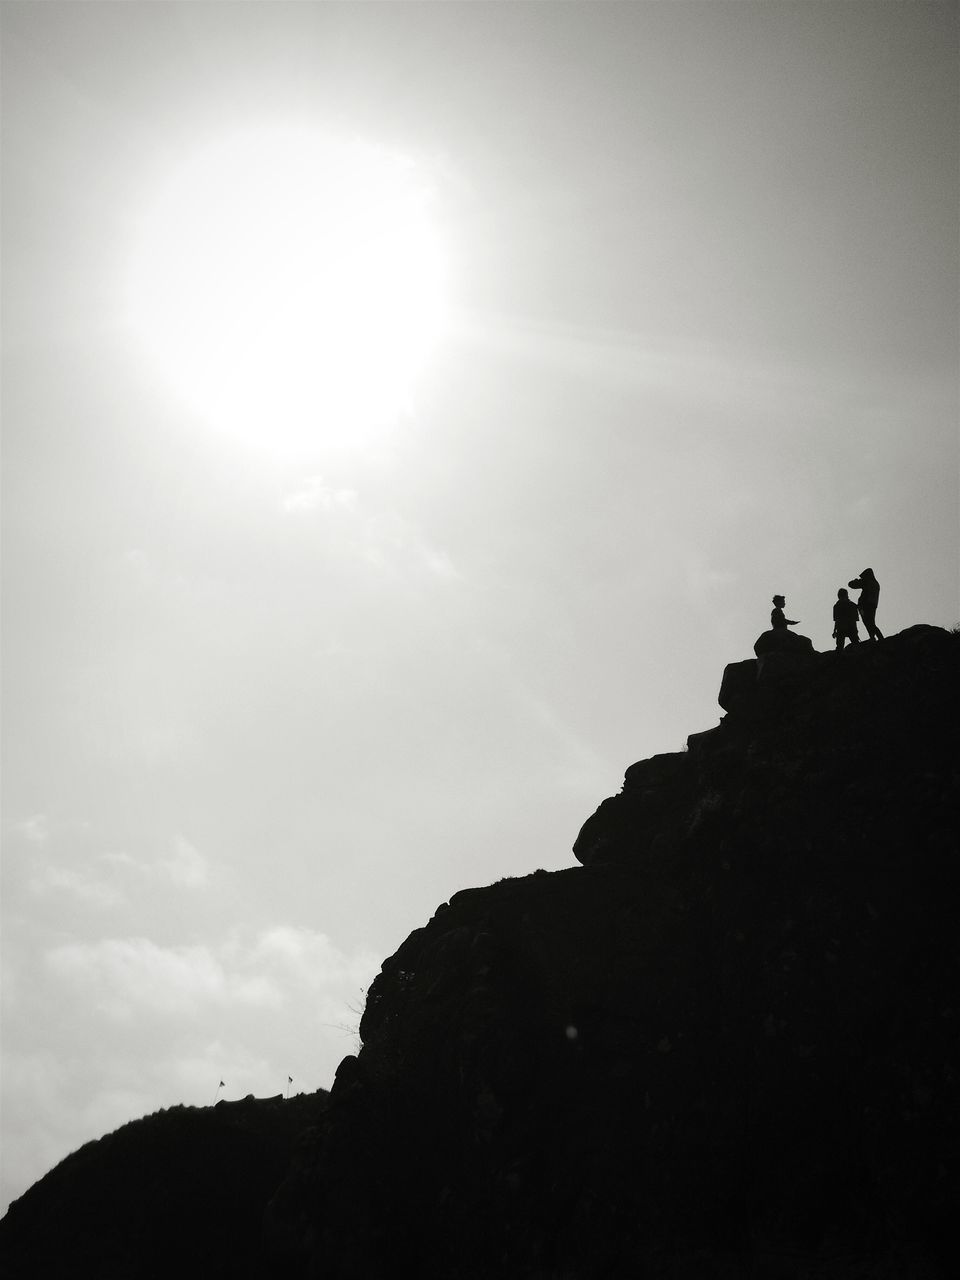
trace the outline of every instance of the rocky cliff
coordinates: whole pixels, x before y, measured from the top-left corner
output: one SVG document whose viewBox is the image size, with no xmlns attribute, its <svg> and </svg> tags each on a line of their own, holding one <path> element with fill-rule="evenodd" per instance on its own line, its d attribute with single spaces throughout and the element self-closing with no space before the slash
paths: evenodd
<svg viewBox="0 0 960 1280">
<path fill-rule="evenodd" d="M 727 667 L 719 698 L 728 713 L 717 728 L 690 738 L 687 750 L 629 767 L 622 790 L 585 823 L 574 848 L 584 866 L 457 893 L 382 966 L 361 1025 L 363 1051 L 339 1069 L 322 1136 L 270 1205 L 269 1228 L 310 1276 L 522 1277 L 921 1276 L 946 1274 L 958 1204 L 958 815 L 960 811 L 960 636 L 919 626 L 881 644 L 836 655 L 772 655 Z"/>
<path fill-rule="evenodd" d="M 960 905 L 960 635 L 918 626 L 882 642 L 837 654 L 770 655 L 726 668 L 719 699 L 727 714 L 716 728 L 690 737 L 687 750 L 631 765 L 621 790 L 586 821 L 574 847 L 581 866 L 456 893 L 382 965 L 361 1022 L 362 1051 L 341 1063 L 327 1107 L 295 1153 L 263 1216 L 263 1275 L 358 1280 L 414 1275 L 426 1280 L 763 1277 L 773 1279 L 952 1276 L 960 1207 L 957 912 Z M 183 1258 L 177 1276 L 204 1274 Z"/>
</svg>

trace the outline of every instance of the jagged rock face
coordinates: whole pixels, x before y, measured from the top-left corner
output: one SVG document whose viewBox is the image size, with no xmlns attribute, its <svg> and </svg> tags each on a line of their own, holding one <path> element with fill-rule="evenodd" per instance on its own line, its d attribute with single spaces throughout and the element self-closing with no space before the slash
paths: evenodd
<svg viewBox="0 0 960 1280">
<path fill-rule="evenodd" d="M 883 642 L 819 655 L 775 651 L 725 668 L 718 701 L 728 713 L 717 728 L 689 737 L 687 752 L 655 757 L 628 768 L 621 793 L 605 801 L 584 825 L 574 845 L 575 856 L 584 863 L 636 860 L 657 844 L 733 842 L 754 837 L 758 821 L 776 824 L 776 846 L 841 850 L 890 837 L 889 822 L 897 824 L 903 841 L 951 841 L 955 835 L 955 775 L 951 773 L 957 735 L 957 668 L 960 638 L 934 627 L 919 626 Z M 938 791 L 931 783 L 942 774 L 944 786 Z"/>
<path fill-rule="evenodd" d="M 772 654 L 725 680 L 730 712 L 720 727 L 691 740 L 690 751 L 633 765 L 620 796 L 604 803 L 577 841 L 585 866 L 456 894 L 382 966 L 362 1022 L 363 1051 L 339 1069 L 321 1137 L 274 1198 L 268 1217 L 292 1273 L 328 1277 L 507 1277 L 936 1276 L 948 1274 L 958 1203 L 958 820 L 960 768 L 957 749 L 959 638 L 933 628 L 917 628 L 878 645 L 819 657 L 801 673 Z"/>
</svg>

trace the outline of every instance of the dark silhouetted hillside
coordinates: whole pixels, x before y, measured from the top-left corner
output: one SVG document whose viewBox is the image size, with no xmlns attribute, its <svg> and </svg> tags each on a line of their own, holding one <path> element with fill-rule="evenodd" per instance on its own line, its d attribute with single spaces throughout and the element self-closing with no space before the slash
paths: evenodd
<svg viewBox="0 0 960 1280">
<path fill-rule="evenodd" d="M 341 1063 L 327 1107 L 274 1184 L 263 1218 L 264 1275 L 309 1280 L 486 1280 L 635 1280 L 829 1280 L 931 1280 L 953 1274 L 960 1206 L 958 911 L 960 907 L 960 635 L 918 627 L 842 654 L 771 654 L 726 668 L 719 699 L 727 714 L 718 727 L 690 737 L 687 751 L 632 764 L 621 791 L 586 821 L 574 848 L 582 866 L 457 892 L 387 960 L 371 989 L 361 1027 L 362 1051 Z M 137 1237 L 121 1231 L 115 1200 L 82 1210 L 103 1223 L 103 1250 L 129 1249 L 127 1277 L 146 1276 L 147 1241 L 181 1232 L 185 1207 L 156 1193 L 146 1130 L 131 1127 L 142 1176 Z M 69 1160 L 14 1206 L 0 1233 L 5 1250 L 38 1239 L 39 1223 L 80 1214 L 81 1179 Z M 241 1239 L 270 1179 L 264 1177 L 234 1220 Z M 109 1187 L 120 1159 L 103 1142 L 91 1149 Z M 253 1274 L 209 1271 L 184 1251 L 170 1275 Z M 66 1266 L 21 1274 L 77 1275 Z"/>
<path fill-rule="evenodd" d="M 11 1207 L 0 1224 L 0 1270 L 10 1280 L 56 1280 L 60 1277 L 99 1277 L 103 1280 L 206 1277 L 210 1280 L 252 1280 L 266 1274 L 260 1231 L 264 1208 L 291 1163 L 298 1141 L 307 1141 L 327 1106 L 328 1092 L 294 1097 L 221 1103 L 209 1108 L 173 1107 L 128 1124 L 100 1140 L 87 1143 L 48 1173 Z"/>
</svg>

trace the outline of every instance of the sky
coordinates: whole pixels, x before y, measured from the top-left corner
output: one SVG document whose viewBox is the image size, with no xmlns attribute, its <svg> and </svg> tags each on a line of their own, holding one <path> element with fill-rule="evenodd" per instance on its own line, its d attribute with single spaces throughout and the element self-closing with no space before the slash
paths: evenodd
<svg viewBox="0 0 960 1280">
<path fill-rule="evenodd" d="M 355 1050 L 365 991 L 383 959 L 458 889 L 575 864 L 570 848 L 584 819 L 620 786 L 625 767 L 716 724 L 723 665 L 749 657 L 777 592 L 818 649 L 829 649 L 835 591 L 869 564 L 883 585 L 878 621 L 884 630 L 959 623 L 957 4 L 718 0 L 711 2 L 77 3 L 2 4 L 2 400 L 3 497 L 2 1207 L 78 1145 L 163 1106 L 329 1087 L 339 1059 Z"/>
</svg>

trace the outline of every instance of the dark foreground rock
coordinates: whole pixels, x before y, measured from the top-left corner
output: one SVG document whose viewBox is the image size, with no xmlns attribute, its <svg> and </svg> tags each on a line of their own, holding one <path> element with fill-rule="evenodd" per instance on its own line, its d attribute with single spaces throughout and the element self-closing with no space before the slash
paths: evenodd
<svg viewBox="0 0 960 1280">
<path fill-rule="evenodd" d="M 957 690 L 960 636 L 929 626 L 917 626 L 883 641 L 820 654 L 779 650 L 725 667 L 718 700 L 727 714 L 716 728 L 689 736 L 686 752 L 656 756 L 627 768 L 621 793 L 605 801 L 584 825 L 574 845 L 574 854 L 583 864 L 617 861 L 636 863 L 651 847 L 697 844 L 708 850 L 755 835 L 760 824 L 777 850 L 816 848 L 834 851 L 843 867 L 842 851 L 877 841 L 882 848 L 893 840 L 892 824 L 907 847 L 915 840 L 956 842 L 955 792 L 949 786 L 957 761 Z"/>
<path fill-rule="evenodd" d="M 657 756 L 629 767 L 621 793 L 603 803 L 578 836 L 575 855 L 585 865 L 459 892 L 382 965 L 361 1024 L 363 1050 L 340 1065 L 326 1112 L 296 1150 L 263 1215 L 263 1275 L 311 1280 L 485 1280 L 489 1277 L 535 1280 L 726 1280 L 932 1280 L 954 1274 L 960 1216 L 960 967 L 956 924 L 960 902 L 960 636 L 920 626 L 873 646 L 810 657 L 775 652 L 726 669 L 720 701 L 729 713 L 717 727 L 690 737 L 687 752 Z M 209 1275 L 184 1256 L 171 1276 Z M 55 1201 L 37 1196 L 32 1212 L 56 1216 Z"/>
<path fill-rule="evenodd" d="M 773 652 L 786 652 L 808 656 L 812 656 L 816 653 L 812 641 L 807 637 L 784 628 L 778 628 L 766 631 L 760 635 L 754 645 L 755 654 L 760 657 Z"/>
<path fill-rule="evenodd" d="M 89 1142 L 54 1168 L 11 1206 L 0 1224 L 0 1272 L 9 1280 L 183 1280 L 254 1280 L 268 1273 L 260 1229 L 265 1206 L 289 1167 L 298 1142 L 309 1140 L 326 1107 L 329 1093 L 322 1091 L 293 1098 L 247 1099 L 204 1108 L 177 1106 L 127 1124 L 99 1141 Z"/>
<path fill-rule="evenodd" d="M 793 663 L 789 654 L 767 654 L 726 681 L 729 714 L 717 729 L 692 737 L 689 750 L 632 765 L 620 795 L 603 803 L 576 842 L 584 867 L 457 893 L 382 966 L 361 1025 L 364 1050 L 340 1068 L 320 1141 L 280 1188 L 267 1216 L 291 1274 L 331 1277 L 731 1277 L 931 1277 L 952 1274 L 960 1197 L 958 1166 L 958 870 L 960 637 L 921 626 L 881 644 Z"/>
</svg>

